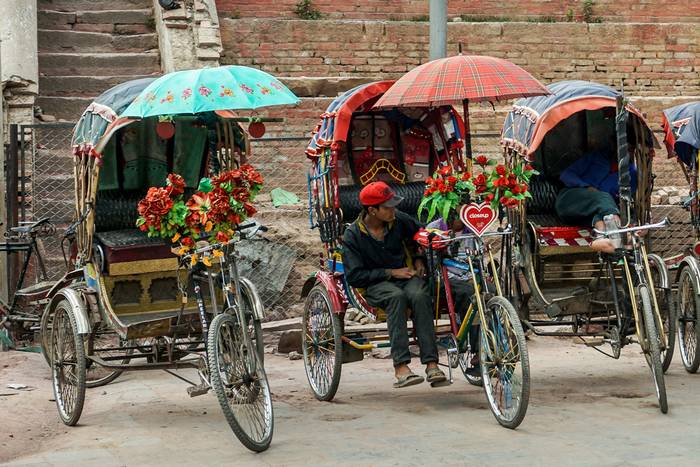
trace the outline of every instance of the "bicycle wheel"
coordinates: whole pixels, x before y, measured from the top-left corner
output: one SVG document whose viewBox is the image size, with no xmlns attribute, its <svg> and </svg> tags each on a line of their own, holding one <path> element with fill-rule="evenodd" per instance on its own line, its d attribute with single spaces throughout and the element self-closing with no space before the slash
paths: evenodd
<svg viewBox="0 0 700 467">
<path fill-rule="evenodd" d="M 529 362 L 525 338 L 517 313 L 511 304 L 503 297 L 497 296 L 488 301 L 485 312 L 485 322 L 481 324 L 481 335 L 480 356 L 483 385 L 492 412 L 502 426 L 513 429 L 517 427 L 523 420 L 528 407 L 530 383 Z"/>
<path fill-rule="evenodd" d="M 665 373 L 669 368 L 673 358 L 675 343 L 677 322 L 672 304 L 672 295 L 670 289 L 661 287 L 661 279 L 662 275 L 660 269 L 665 267 L 662 259 L 656 255 L 650 254 L 648 257 L 657 302 L 660 316 L 661 316 L 666 344 L 666 348 L 661 351 L 662 368 Z"/>
<path fill-rule="evenodd" d="M 317 400 L 326 401 L 332 400 L 338 388 L 341 374 L 342 362 L 342 327 L 339 316 L 333 312 L 327 290 L 322 284 L 318 284 L 310 291 L 305 304 L 302 321 L 302 347 L 305 370 L 308 381 Z"/>
<path fill-rule="evenodd" d="M 64 300 L 58 303 L 54 311 L 51 330 L 51 355 L 50 359 L 52 370 L 53 391 L 60 418 L 64 424 L 71 426 L 75 425 L 80 417 L 84 403 L 86 384 L 86 366 L 84 342 L 83 337 L 77 333 L 77 327 L 75 315 L 68 301 Z"/>
<path fill-rule="evenodd" d="M 679 279 L 675 302 L 676 308 L 676 316 L 678 323 L 677 332 L 680 351 L 683 364 L 686 370 L 691 373 L 696 373 L 700 365 L 700 348 L 697 324 L 700 307 L 700 291 L 697 286 L 697 282 L 700 278 L 697 278 L 691 268 L 687 267 L 682 270 Z"/>
<path fill-rule="evenodd" d="M 660 345 L 661 341 L 657 326 L 651 301 L 651 295 L 646 284 L 641 284 L 638 288 L 638 293 L 640 297 L 642 306 L 642 314 L 644 329 L 646 334 L 647 348 L 644 352 L 646 359 L 652 373 L 660 409 L 662 413 L 667 413 L 668 409 L 666 392 L 661 358 Z"/>
<path fill-rule="evenodd" d="M 117 356 L 124 355 L 124 351 L 120 349 L 123 343 L 119 337 L 115 332 L 102 329 L 100 326 L 97 326 L 88 338 L 88 347 L 90 354 L 95 353 L 108 356 Z M 124 372 L 121 370 L 117 370 L 104 367 L 90 360 L 86 360 L 86 387 L 93 388 L 103 386 L 112 382 Z M 124 357 L 121 362 L 123 364 L 128 364 L 130 360 L 128 357 Z"/>
<path fill-rule="evenodd" d="M 43 312 L 40 324 L 40 347 L 45 360 L 48 366 L 51 367 L 51 356 L 52 350 L 51 341 L 53 317 L 54 315 L 48 308 Z"/>
<path fill-rule="evenodd" d="M 221 313 L 213 318 L 208 332 L 207 347 L 210 381 L 227 421 L 235 434 L 244 446 L 253 451 L 258 452 L 266 450 L 271 443 L 273 432 L 273 410 L 270 390 L 265 372 L 256 351 L 249 352 L 245 340 L 243 330 L 237 318 L 227 313 Z"/>
</svg>

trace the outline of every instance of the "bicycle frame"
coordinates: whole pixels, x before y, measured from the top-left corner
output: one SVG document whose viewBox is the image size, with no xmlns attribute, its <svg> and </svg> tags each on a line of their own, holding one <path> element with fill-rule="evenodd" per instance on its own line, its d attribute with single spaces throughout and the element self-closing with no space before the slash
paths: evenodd
<svg viewBox="0 0 700 467">
<path fill-rule="evenodd" d="M 652 275 L 644 242 L 639 237 L 639 231 L 663 228 L 669 224 L 667 218 L 658 223 L 632 227 L 626 227 L 609 231 L 601 231 L 594 229 L 595 233 L 607 238 L 613 235 L 624 235 L 631 234 L 632 244 L 631 253 L 634 259 L 634 274 L 637 280 L 637 287 L 643 286 L 649 289 L 657 327 L 661 341 L 660 346 L 663 351 L 667 346 L 666 337 L 657 299 Z M 629 252 L 623 251 L 622 260 L 624 279 L 629 294 L 633 316 L 634 316 L 636 333 L 643 351 L 648 352 L 648 344 L 642 316 L 638 309 L 633 274 L 628 259 Z M 612 263 L 616 256 L 608 255 L 606 261 L 614 297 L 619 330 L 624 330 L 620 310 L 619 296 L 617 292 L 617 287 L 612 269 Z"/>
<path fill-rule="evenodd" d="M 512 234 L 509 228 L 501 232 L 486 233 L 480 237 L 473 235 L 464 235 L 443 240 L 450 242 L 468 239 L 473 239 L 477 242 L 475 248 L 469 248 L 465 253 L 466 262 L 447 259 L 441 259 L 438 271 L 438 291 L 441 277 L 444 283 L 447 303 L 452 333 L 457 340 L 458 344 L 462 344 L 466 339 L 473 324 L 474 317 L 478 314 L 482 332 L 486 332 L 485 297 L 481 285 L 486 283 L 485 272 L 490 269 L 490 276 L 493 280 L 497 295 L 502 297 L 502 291 L 493 254 L 489 246 L 484 243 L 483 238 L 493 236 L 506 236 Z M 448 278 L 448 267 L 453 267 L 471 272 L 476 307 L 471 303 L 462 322 L 458 324 L 451 288 Z M 478 267 L 475 269 L 474 265 L 475 259 Z M 484 258 L 488 253 L 488 259 Z"/>
</svg>

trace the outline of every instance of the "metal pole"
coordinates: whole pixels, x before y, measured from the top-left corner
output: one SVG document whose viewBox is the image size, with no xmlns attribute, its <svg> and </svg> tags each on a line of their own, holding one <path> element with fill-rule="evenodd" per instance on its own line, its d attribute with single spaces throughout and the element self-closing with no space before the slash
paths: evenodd
<svg viewBox="0 0 700 467">
<path fill-rule="evenodd" d="M 16 124 L 9 125 L 10 141 L 7 153 L 5 169 L 6 181 L 6 222 L 5 229 L 8 230 L 13 227 L 18 225 L 18 165 L 19 143 L 19 126 Z M 14 293 L 14 286 L 17 275 L 18 265 L 16 255 L 12 255 L 7 253 L 7 266 L 8 296 Z"/>
<path fill-rule="evenodd" d="M 4 134 L 5 127 L 4 110 L 4 90 L 2 84 L 2 41 L 0 38 L 0 154 L 2 154 L 0 166 L 0 194 L 6 193 L 5 174 L 5 170 L 6 152 Z M 6 301 L 8 296 L 7 277 L 6 273 L 2 273 L 2 268 L 0 265 L 0 298 Z M 0 220 L 3 224 L 0 228 L 0 238 L 2 238 L 6 228 L 4 224 L 7 220 L 6 215 L 5 203 L 0 201 Z M 6 254 L 0 255 L 0 264 L 6 264 Z"/>
<path fill-rule="evenodd" d="M 430 42 L 429 59 L 433 60 L 446 57 L 447 41 L 447 0 L 430 0 Z"/>
</svg>

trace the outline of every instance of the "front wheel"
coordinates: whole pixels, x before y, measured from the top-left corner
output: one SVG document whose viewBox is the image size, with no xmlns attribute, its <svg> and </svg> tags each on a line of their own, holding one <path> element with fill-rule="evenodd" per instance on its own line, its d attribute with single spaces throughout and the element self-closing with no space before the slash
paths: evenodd
<svg viewBox="0 0 700 467">
<path fill-rule="evenodd" d="M 256 350 L 248 351 L 243 328 L 236 317 L 227 313 L 222 313 L 214 317 L 208 331 L 207 350 L 211 385 L 217 397 L 226 419 L 234 433 L 244 446 L 255 452 L 261 452 L 267 449 L 271 442 L 273 431 L 273 410 L 270 390 L 265 372 Z"/>
<path fill-rule="evenodd" d="M 305 304 L 302 321 L 302 346 L 305 370 L 308 381 L 317 400 L 326 401 L 332 400 L 337 391 L 341 375 L 342 361 L 342 326 L 339 316 L 333 311 L 327 290 L 322 284 L 318 284 L 310 291 Z"/>
<path fill-rule="evenodd" d="M 691 373 L 696 373 L 700 365 L 700 346 L 698 336 L 699 331 L 697 326 L 698 318 L 700 311 L 700 292 L 697 285 L 700 278 L 696 277 L 692 269 L 686 266 L 681 272 L 675 299 L 678 341 L 683 364 L 686 370 Z"/>
<path fill-rule="evenodd" d="M 84 342 L 83 338 L 77 331 L 77 323 L 73 309 L 67 300 L 63 300 L 56 305 L 52 321 L 50 343 L 51 349 L 49 361 L 51 365 L 54 396 L 60 417 L 64 424 L 72 426 L 78 422 L 83 409 L 86 387 L 86 363 Z"/>
<path fill-rule="evenodd" d="M 481 326 L 480 361 L 484 389 L 492 412 L 502 426 L 513 429 L 521 423 L 526 413 L 529 399 L 530 377 L 528 352 L 524 335 L 517 313 L 509 301 L 503 297 L 497 296 L 488 301 L 485 312 L 485 321 Z"/>
<path fill-rule="evenodd" d="M 646 334 L 646 349 L 644 349 L 646 359 L 652 373 L 660 409 L 662 413 L 667 413 L 668 409 L 660 347 L 661 342 L 659 333 L 654 316 L 650 293 L 648 289 L 645 285 L 640 285 L 638 291 L 641 300 L 644 329 Z"/>
</svg>

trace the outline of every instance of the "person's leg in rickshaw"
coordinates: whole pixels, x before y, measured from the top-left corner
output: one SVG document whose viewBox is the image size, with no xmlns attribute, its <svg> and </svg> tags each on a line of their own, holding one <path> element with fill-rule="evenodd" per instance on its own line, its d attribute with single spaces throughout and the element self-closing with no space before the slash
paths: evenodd
<svg viewBox="0 0 700 467">
<path fill-rule="evenodd" d="M 413 278 L 409 280 L 393 281 L 385 281 L 368 287 L 364 295 L 368 303 L 372 306 L 383 308 L 387 314 L 387 325 L 391 347 L 391 354 L 397 380 L 394 387 L 405 387 L 423 382 L 424 378 L 413 373 L 409 366 L 411 358 L 409 350 L 409 337 L 407 327 L 407 309 L 412 308 L 414 326 L 420 349 L 421 362 L 427 365 L 426 372 L 429 378 L 435 378 L 435 370 L 442 373 L 437 367 L 438 358 L 431 312 L 430 296 L 423 280 L 418 278 Z"/>
<path fill-rule="evenodd" d="M 586 188 L 565 188 L 560 191 L 556 199 L 555 208 L 558 215 L 564 222 L 574 225 L 590 225 L 596 229 L 602 231 L 610 230 L 616 226 L 620 225 L 619 209 L 614 199 L 609 193 L 598 190 L 592 187 Z M 591 243 L 591 248 L 597 252 L 614 253 L 616 248 L 620 247 L 619 240 L 612 238 L 598 238 Z M 612 224 L 606 227 L 605 216 L 612 216 L 607 219 Z"/>
</svg>

